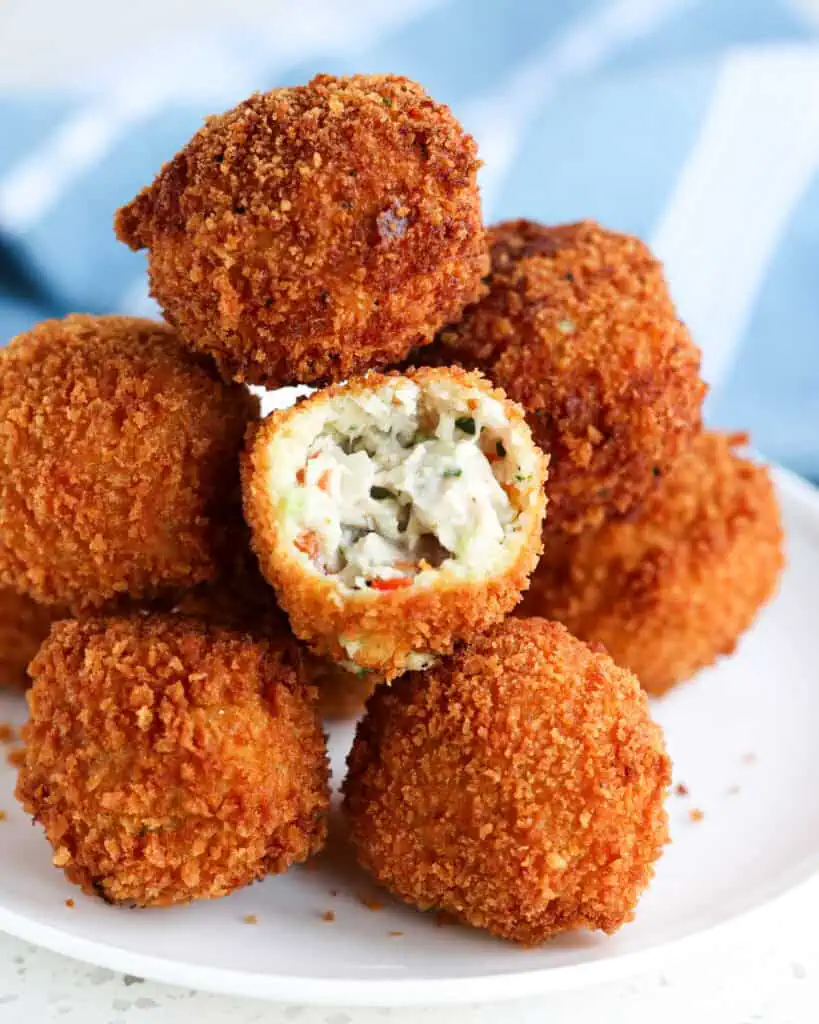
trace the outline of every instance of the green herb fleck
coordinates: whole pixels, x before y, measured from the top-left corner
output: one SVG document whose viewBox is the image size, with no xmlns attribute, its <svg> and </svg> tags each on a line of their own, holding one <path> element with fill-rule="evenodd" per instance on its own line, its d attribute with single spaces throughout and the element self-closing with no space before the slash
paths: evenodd
<svg viewBox="0 0 819 1024">
<path fill-rule="evenodd" d="M 455 426 L 467 435 L 474 436 L 476 432 L 476 426 L 474 418 L 470 417 L 460 417 L 455 420 Z"/>
<path fill-rule="evenodd" d="M 419 430 L 413 437 L 410 443 L 410 447 L 433 440 L 433 436 Z"/>
<path fill-rule="evenodd" d="M 444 478 L 456 478 L 462 476 L 462 470 L 459 468 L 450 468 L 443 471 L 442 476 Z"/>
<path fill-rule="evenodd" d="M 526 474 L 518 473 L 515 476 L 516 482 L 522 483 L 527 481 L 530 479 L 530 475 Z"/>
<path fill-rule="evenodd" d="M 396 497 L 389 489 L 377 485 L 370 488 L 370 496 L 375 500 L 382 500 Z"/>
<path fill-rule="evenodd" d="M 575 325 L 573 321 L 569 319 L 563 319 L 558 322 L 558 328 L 560 332 L 567 335 L 573 333 L 575 329 Z"/>
<path fill-rule="evenodd" d="M 507 453 L 505 447 L 501 441 L 497 441 L 496 446 L 496 453 L 501 459 L 506 457 Z"/>
<path fill-rule="evenodd" d="M 382 97 L 382 103 L 387 107 L 391 107 L 392 105 L 392 99 L 388 97 Z"/>
</svg>

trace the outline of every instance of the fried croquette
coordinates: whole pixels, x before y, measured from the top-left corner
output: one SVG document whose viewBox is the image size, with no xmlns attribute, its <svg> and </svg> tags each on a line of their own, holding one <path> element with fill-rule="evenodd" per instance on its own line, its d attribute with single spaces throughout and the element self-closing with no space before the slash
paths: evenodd
<svg viewBox="0 0 819 1024">
<path fill-rule="evenodd" d="M 0 687 L 25 688 L 29 682 L 26 672 L 27 666 L 49 633 L 52 622 L 65 614 L 64 610 L 40 604 L 8 587 L 0 587 Z"/>
<path fill-rule="evenodd" d="M 399 362 L 480 296 L 488 259 L 476 180 L 477 148 L 447 107 L 432 100 L 417 83 L 392 75 L 356 75 L 345 79 L 320 74 L 307 85 L 257 94 L 224 115 L 212 117 L 146 189 L 116 215 L 116 235 L 134 250 L 148 248 L 152 293 L 190 347 L 213 356 L 226 376 L 274 387 L 294 383 L 323 383 Z"/>
<path fill-rule="evenodd" d="M 260 573 L 256 558 L 249 549 L 237 550 L 232 572 L 214 582 L 203 584 L 181 595 L 172 612 L 218 625 L 269 637 L 287 638 L 294 643 L 298 643 L 290 627 L 289 620 L 276 601 L 275 592 Z M 329 721 L 341 721 L 357 718 L 362 711 L 367 698 L 380 680 L 376 674 L 362 670 L 348 670 L 326 659 L 318 657 L 304 646 L 301 652 L 305 683 L 315 688 L 320 718 Z"/>
<path fill-rule="evenodd" d="M 258 635 L 288 637 L 295 642 L 287 617 L 278 604 L 274 590 L 261 574 L 257 560 L 249 545 L 249 533 L 244 523 L 234 534 L 230 555 L 224 558 L 223 571 L 217 579 L 197 586 L 180 594 L 172 609 L 174 613 L 200 619 L 221 627 L 248 631 Z"/>
<path fill-rule="evenodd" d="M 291 643 L 260 640 L 172 615 L 62 622 L 56 626 L 31 665 L 33 684 L 28 696 L 30 719 L 24 727 L 25 759 L 18 778 L 17 798 L 43 827 L 54 850 L 53 861 L 73 883 L 113 904 L 160 906 L 219 896 L 306 859 L 324 844 L 329 796 L 327 751 L 312 699 L 302 681 L 298 650 Z"/>
<path fill-rule="evenodd" d="M 455 369 L 422 369 L 406 375 L 371 374 L 315 394 L 291 409 L 272 413 L 249 440 L 242 464 L 244 507 L 262 572 L 275 588 L 294 630 L 318 654 L 358 671 L 367 669 L 389 680 L 407 669 L 419 669 L 500 619 L 516 605 L 540 552 L 547 460 L 533 442 L 521 409 L 477 374 Z"/>
<path fill-rule="evenodd" d="M 174 613 L 258 635 L 291 638 L 294 643 L 298 642 L 291 630 L 287 616 L 279 607 L 272 587 L 260 577 L 260 588 L 234 588 L 221 582 L 204 584 L 184 594 L 174 608 Z M 356 718 L 363 710 L 366 700 L 380 679 L 376 674 L 360 670 L 348 670 L 324 658 L 317 657 L 306 647 L 301 651 L 305 682 L 315 689 L 320 718 L 327 721 L 342 721 Z"/>
<path fill-rule="evenodd" d="M 116 598 L 142 598 L 216 577 L 220 550 L 235 520 L 241 521 L 238 496 L 238 454 L 247 424 L 258 415 L 258 402 L 240 385 L 225 385 L 205 359 L 187 352 L 170 327 L 142 319 L 76 315 L 45 322 L 14 339 L 0 354 L 0 581 L 44 603 L 67 604 L 78 610 L 99 607 Z"/>
<path fill-rule="evenodd" d="M 348 759 L 344 804 L 359 861 L 383 886 L 423 910 L 437 909 L 506 938 L 533 946 L 569 929 L 590 928 L 612 933 L 629 920 L 668 838 L 664 801 L 672 774 L 661 731 L 649 718 L 647 700 L 634 676 L 550 621 L 509 619 L 429 672 L 408 674 L 389 687 L 379 687 L 371 697 Z"/>
<path fill-rule="evenodd" d="M 566 539 L 546 538 L 546 552 L 532 579 L 532 586 L 518 613 L 556 618 L 582 639 L 603 643 L 616 662 L 632 670 L 649 693 L 660 694 L 734 649 L 739 638 L 774 591 L 784 563 L 782 529 L 777 501 L 767 469 L 738 455 L 735 449 L 748 439 L 743 435 L 708 432 L 701 434 L 648 499 L 640 514 L 630 521 L 607 524 L 597 531 Z"/>
<path fill-rule="evenodd" d="M 546 530 L 576 532 L 633 510 L 689 442 L 698 428 L 705 387 L 699 376 L 700 354 L 675 312 L 660 265 L 639 239 L 605 230 L 592 221 L 549 228 L 524 220 L 499 224 L 489 230 L 492 264 L 488 296 L 467 310 L 461 322 L 443 330 L 433 348 L 416 354 L 418 361 L 456 363 L 479 370 L 525 408 L 537 443 L 552 457 L 547 492 L 550 504 Z"/>
</svg>

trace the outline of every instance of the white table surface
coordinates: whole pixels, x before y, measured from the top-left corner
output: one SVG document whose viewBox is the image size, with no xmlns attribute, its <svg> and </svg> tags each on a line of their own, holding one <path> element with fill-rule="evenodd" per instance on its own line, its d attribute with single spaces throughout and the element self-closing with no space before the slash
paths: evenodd
<svg viewBox="0 0 819 1024">
<path fill-rule="evenodd" d="M 502 1006 L 398 1011 L 282 1006 L 209 995 L 145 981 L 77 963 L 0 934 L 0 1023 L 7 1024 L 172 1024 L 180 1022 L 248 1024 L 255 1022 L 314 1024 L 368 1024 L 374 1022 L 441 1024 L 592 1024 L 797 1024 L 819 1022 L 819 880 L 784 899 L 757 921 L 751 921 L 673 956 L 662 970 L 579 992 L 566 992 Z M 197 0 L 137 0 L 127 5 L 128 31 L 123 31 L 124 6 L 105 0 L 0 0 L 0 86 L 57 86 L 76 77 L 77 69 L 157 41 L 168 32 L 187 30 L 193 23 L 204 28 L 227 16 L 250 25 L 263 18 L 268 25 L 283 0 Z M 795 6 L 819 13 L 819 0 L 794 0 Z"/>
</svg>

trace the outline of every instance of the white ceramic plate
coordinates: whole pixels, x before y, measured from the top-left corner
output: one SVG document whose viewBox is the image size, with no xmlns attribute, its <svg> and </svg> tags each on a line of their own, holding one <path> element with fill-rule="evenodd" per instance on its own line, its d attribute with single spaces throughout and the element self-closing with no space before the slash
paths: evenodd
<svg viewBox="0 0 819 1024">
<path fill-rule="evenodd" d="M 819 681 L 816 670 L 816 609 L 819 605 L 819 496 L 810 487 L 782 472 L 777 475 L 789 539 L 789 566 L 778 598 L 743 642 L 737 655 L 654 705 L 665 729 L 677 780 L 686 783 L 690 796 L 670 796 L 673 842 L 659 865 L 656 879 L 640 906 L 636 921 L 612 937 L 574 934 L 537 950 L 524 950 L 454 924 L 439 928 L 433 916 L 416 913 L 375 890 L 338 844 L 316 870 L 298 869 L 217 901 L 168 910 L 134 911 L 113 908 L 86 897 L 50 865 L 50 851 L 39 829 L 32 827 L 12 798 L 13 771 L 4 761 L 0 774 L 0 806 L 9 816 L 0 826 L 0 928 L 35 943 L 105 967 L 200 989 L 303 1003 L 385 1005 L 469 1002 L 514 998 L 564 987 L 577 987 L 644 968 L 676 946 L 754 909 L 808 878 L 819 866 L 819 788 L 816 771 L 816 736 L 819 729 Z M 340 773 L 353 730 L 343 727 L 332 734 L 333 761 Z M 22 719 L 22 700 L 7 697 L 0 704 L 0 719 Z M 702 809 L 703 820 L 691 821 L 690 810 Z M 385 905 L 376 911 L 365 904 L 375 898 Z M 322 920 L 328 909 L 335 913 L 335 921 Z"/>
</svg>

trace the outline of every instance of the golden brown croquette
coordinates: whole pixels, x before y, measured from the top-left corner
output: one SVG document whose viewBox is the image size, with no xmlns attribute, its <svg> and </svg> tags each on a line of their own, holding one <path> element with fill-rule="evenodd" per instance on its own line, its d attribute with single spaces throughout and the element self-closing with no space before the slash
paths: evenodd
<svg viewBox="0 0 819 1024">
<path fill-rule="evenodd" d="M 258 415 L 258 402 L 240 385 L 225 385 L 205 359 L 187 352 L 170 327 L 138 318 L 74 315 L 45 322 L 14 339 L 0 354 L 0 581 L 44 603 L 68 604 L 78 609 L 101 606 L 116 597 L 142 598 L 216 577 L 224 537 L 238 519 L 238 454 L 247 424 Z"/>
<path fill-rule="evenodd" d="M 488 262 L 476 177 L 477 148 L 447 107 L 432 100 L 418 84 L 396 75 L 356 75 L 345 79 L 320 74 L 307 85 L 257 94 L 225 114 L 211 118 L 147 188 L 116 215 L 116 235 L 133 249 L 148 248 L 152 293 L 191 348 L 213 355 L 225 375 L 270 386 L 333 381 L 403 360 L 413 346 L 428 343 L 436 330 L 480 296 Z"/>
<path fill-rule="evenodd" d="M 664 799 L 672 776 L 660 729 L 649 717 L 647 701 L 635 677 L 570 635 L 562 625 L 542 620 L 508 620 L 469 647 L 423 674 L 413 673 L 373 693 L 349 756 L 344 805 L 360 863 L 391 891 L 423 910 L 439 909 L 477 927 L 525 944 L 538 944 L 565 930 L 584 927 L 612 933 L 629 920 L 668 838 Z"/>
<path fill-rule="evenodd" d="M 783 540 L 777 499 L 767 470 L 736 453 L 736 448 L 747 441 L 744 435 L 707 432 L 698 436 L 632 520 L 608 524 L 572 539 L 546 538 L 546 551 L 519 614 L 548 616 L 563 622 L 580 638 L 602 643 L 618 663 L 633 670 L 650 693 L 659 694 L 733 650 L 739 638 L 774 591 L 783 565 Z"/>
<path fill-rule="evenodd" d="M 373 373 L 315 394 L 291 409 L 274 413 L 252 433 L 242 463 L 244 507 L 262 572 L 273 585 L 295 631 L 319 656 L 390 679 L 409 668 L 421 668 L 502 618 L 516 605 L 540 554 L 546 459 L 534 444 L 521 409 L 478 375 L 455 369 L 422 369 L 406 375 Z"/>
<path fill-rule="evenodd" d="M 33 684 L 28 696 L 31 719 L 23 729 L 26 751 L 17 786 L 17 798 L 43 827 L 54 850 L 53 863 L 74 883 L 114 904 L 158 906 L 216 897 L 308 858 L 324 844 L 329 796 L 326 748 L 313 701 L 303 683 L 298 651 L 292 644 L 262 640 L 173 616 L 140 616 L 129 619 L 96 619 L 58 623 L 31 665 Z"/>
<path fill-rule="evenodd" d="M 300 643 L 292 632 L 286 615 L 277 604 L 274 589 L 259 576 L 260 588 L 227 585 L 222 581 L 201 585 L 184 594 L 173 609 L 174 613 L 250 633 L 255 636 L 289 637 L 293 643 Z M 313 654 L 306 646 L 301 651 L 305 683 L 315 689 L 320 717 L 326 721 L 343 721 L 357 718 L 363 709 L 367 698 L 380 680 L 375 673 L 348 669 Z"/>
<path fill-rule="evenodd" d="M 270 636 L 288 637 L 295 642 L 287 617 L 278 604 L 274 590 L 261 574 L 256 557 L 250 548 L 248 530 L 245 523 L 232 534 L 230 549 L 223 560 L 222 571 L 217 579 L 199 585 L 179 594 L 172 608 L 172 612 L 206 621 L 210 624 Z"/>
<path fill-rule="evenodd" d="M 65 615 L 64 610 L 40 604 L 9 587 L 0 587 L 0 687 L 25 688 L 29 682 L 26 670 L 29 663 L 48 634 L 53 621 Z"/>
<path fill-rule="evenodd" d="M 489 231 L 492 265 L 488 296 L 467 310 L 461 322 L 443 330 L 434 348 L 416 354 L 419 361 L 454 362 L 483 372 L 525 408 L 537 443 L 552 457 L 547 492 L 550 503 L 546 530 L 575 532 L 628 512 L 638 504 L 698 431 L 705 387 L 699 376 L 700 353 L 678 319 L 659 264 L 642 241 L 609 231 L 590 221 L 550 228 L 522 219 L 497 225 Z"/>
</svg>

